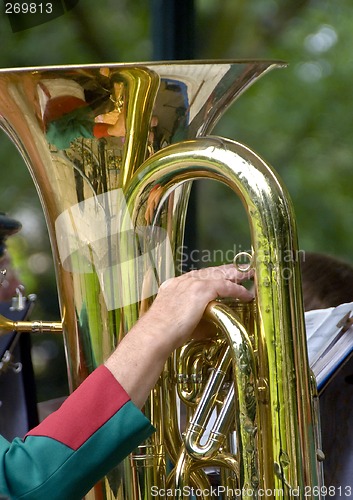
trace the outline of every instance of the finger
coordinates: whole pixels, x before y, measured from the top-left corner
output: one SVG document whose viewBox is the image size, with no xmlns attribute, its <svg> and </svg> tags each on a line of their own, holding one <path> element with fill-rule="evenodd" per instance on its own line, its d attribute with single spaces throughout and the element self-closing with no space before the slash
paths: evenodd
<svg viewBox="0 0 353 500">
<path fill-rule="evenodd" d="M 227 280 L 228 279 L 229 279 L 233 281 L 241 282 L 248 279 L 252 278 L 254 275 L 254 269 L 242 270 L 239 268 L 235 267 L 233 263 L 229 264 L 228 264 L 221 266 L 219 266 L 219 268 L 224 274 Z"/>
<path fill-rule="evenodd" d="M 252 278 L 254 274 L 254 270 L 250 270 L 242 272 L 233 265 L 235 264 L 226 264 L 226 265 L 204 268 L 197 270 L 191 271 L 183 275 L 184 279 L 188 279 L 193 278 L 205 280 L 212 279 L 218 279 L 223 278 L 235 282 L 241 282 L 248 279 Z"/>
<path fill-rule="evenodd" d="M 253 292 L 246 289 L 241 283 L 245 279 L 250 277 L 249 272 L 244 275 L 231 265 L 205 268 L 195 271 L 191 271 L 178 277 L 169 278 L 159 286 L 159 291 L 165 292 L 168 287 L 168 294 L 170 285 L 174 295 L 181 293 L 185 293 L 186 287 L 190 293 L 192 285 L 193 293 L 198 297 L 204 296 L 205 300 L 209 301 L 219 297 L 233 297 L 243 301 L 248 301 L 252 300 L 254 296 Z"/>
<path fill-rule="evenodd" d="M 242 285 L 229 280 L 220 280 L 214 282 L 214 289 L 217 295 L 213 298 L 221 298 L 232 297 L 238 299 L 243 302 L 247 302 L 251 301 L 254 297 L 254 293 L 246 288 Z"/>
<path fill-rule="evenodd" d="M 186 287 L 187 282 L 185 280 L 180 282 L 174 281 L 175 287 L 173 287 L 173 293 L 177 294 L 178 292 L 187 290 L 198 302 L 206 304 L 212 300 L 219 298 L 223 298 L 230 297 L 238 299 L 245 302 L 251 301 L 254 297 L 253 291 L 246 288 L 240 284 L 227 279 L 214 277 L 208 280 L 200 279 L 198 280 L 194 279 L 190 279 L 190 284 Z"/>
</svg>

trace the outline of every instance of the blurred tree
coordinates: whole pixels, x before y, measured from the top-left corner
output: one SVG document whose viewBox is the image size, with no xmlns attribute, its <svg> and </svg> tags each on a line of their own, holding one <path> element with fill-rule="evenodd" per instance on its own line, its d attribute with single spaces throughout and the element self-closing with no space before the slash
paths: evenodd
<svg viewBox="0 0 353 500">
<path fill-rule="evenodd" d="M 215 133 L 233 138 L 249 145 L 275 167 L 284 180 L 292 197 L 298 222 L 301 247 L 307 250 L 323 251 L 352 260 L 351 239 L 346 235 L 352 219 L 351 188 L 353 179 L 352 158 L 352 126 L 350 109 L 353 105 L 351 86 L 353 71 L 351 48 L 353 42 L 351 29 L 352 7 L 351 2 L 324 2 L 306 1 L 296 2 L 214 2 L 203 0 L 205 12 L 203 23 L 220 18 L 220 23 L 213 21 L 215 31 L 204 26 L 199 30 L 204 39 L 197 37 L 203 50 L 201 57 L 209 57 L 272 58 L 289 62 L 288 68 L 272 72 L 248 90 L 232 107 L 216 128 Z M 225 208 L 225 229 L 219 226 L 219 213 L 201 202 L 202 197 L 224 199 L 222 206 L 231 207 L 233 195 L 223 188 L 205 183 L 200 195 L 200 223 L 214 229 L 205 233 L 205 247 L 220 245 L 220 233 L 229 234 L 232 226 L 232 240 L 228 242 L 228 248 L 239 231 L 240 242 L 247 242 L 247 225 L 234 221 L 234 211 Z M 217 56 L 217 47 L 222 47 Z"/>
</svg>

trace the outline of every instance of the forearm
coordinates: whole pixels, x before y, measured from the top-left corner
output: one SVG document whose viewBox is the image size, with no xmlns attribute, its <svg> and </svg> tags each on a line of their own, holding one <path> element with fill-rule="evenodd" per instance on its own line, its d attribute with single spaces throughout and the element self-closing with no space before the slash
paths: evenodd
<svg viewBox="0 0 353 500">
<path fill-rule="evenodd" d="M 155 385 L 162 371 L 165 362 L 172 350 L 169 339 L 165 339 L 168 334 L 166 325 L 158 318 L 152 314 L 147 313 L 129 333 L 125 337 L 120 343 L 115 352 L 109 357 L 105 363 L 106 366 L 129 395 L 133 403 L 139 408 L 141 408 Z"/>
<path fill-rule="evenodd" d="M 153 427 L 136 407 L 142 407 L 162 371 L 165 362 L 172 351 L 190 339 L 203 314 L 208 302 L 218 297 L 232 297 L 251 301 L 252 295 L 239 284 L 246 276 L 237 272 L 232 265 L 185 274 L 162 285 L 159 292 L 150 309 L 129 332 L 105 364 L 93 372 L 65 402 L 62 407 L 29 433 L 25 441 L 17 440 L 11 443 L 0 437 L 0 493 L 15 498 L 39 500 L 69 498 L 81 498 L 94 483 L 151 434 Z"/>
</svg>

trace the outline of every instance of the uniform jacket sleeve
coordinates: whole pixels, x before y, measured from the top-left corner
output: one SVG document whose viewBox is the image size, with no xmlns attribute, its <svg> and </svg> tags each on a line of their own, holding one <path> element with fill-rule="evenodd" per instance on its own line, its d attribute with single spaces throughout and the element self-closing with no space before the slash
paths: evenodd
<svg viewBox="0 0 353 500">
<path fill-rule="evenodd" d="M 94 484 L 105 475 L 153 432 L 154 428 L 142 413 L 131 401 L 128 395 L 105 366 L 100 366 L 67 399 L 60 408 L 27 434 L 24 440 L 17 438 L 10 443 L 0 436 L 0 498 L 35 500 L 80 500 Z"/>
</svg>

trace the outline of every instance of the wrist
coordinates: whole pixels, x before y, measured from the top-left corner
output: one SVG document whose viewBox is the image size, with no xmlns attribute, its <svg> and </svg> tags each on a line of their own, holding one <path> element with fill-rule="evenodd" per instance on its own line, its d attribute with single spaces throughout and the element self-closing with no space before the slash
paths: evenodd
<svg viewBox="0 0 353 500">
<path fill-rule="evenodd" d="M 137 406 L 141 408 L 153 387 L 156 383 L 166 360 L 172 351 L 171 343 L 166 340 L 166 332 L 161 330 L 160 326 L 153 325 L 154 321 L 150 318 L 146 321 L 141 318 L 135 326 L 128 332 L 112 355 L 106 360 L 105 365 L 110 371 L 129 395 L 131 399 Z"/>
<path fill-rule="evenodd" d="M 150 310 L 143 315 L 132 329 L 129 334 L 136 335 L 137 339 L 137 342 L 145 345 L 155 350 L 155 355 L 166 360 L 169 355 L 178 347 L 177 336 L 175 332 L 177 331 L 177 326 L 171 322 L 169 318 L 166 318 L 157 311 Z"/>
</svg>

